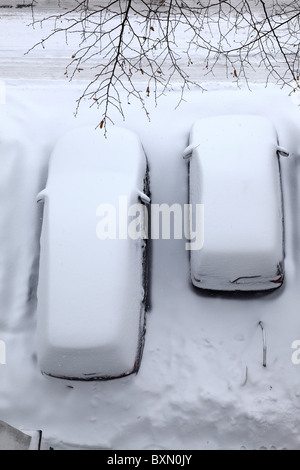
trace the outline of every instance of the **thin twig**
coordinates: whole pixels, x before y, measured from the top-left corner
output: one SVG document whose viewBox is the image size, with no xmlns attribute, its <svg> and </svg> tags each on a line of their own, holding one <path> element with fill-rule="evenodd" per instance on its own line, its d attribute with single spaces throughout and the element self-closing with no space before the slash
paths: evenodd
<svg viewBox="0 0 300 470">
<path fill-rule="evenodd" d="M 262 330 L 263 344 L 263 367 L 267 367 L 267 352 L 266 335 L 266 331 L 264 325 L 262 321 L 260 321 L 259 324 Z"/>
<path fill-rule="evenodd" d="M 180 83 L 182 92 L 180 102 L 184 99 L 184 91 L 191 86 L 197 86 L 204 90 L 201 83 L 208 74 L 214 75 L 216 70 L 224 70 L 224 79 L 234 81 L 238 87 L 244 82 L 250 89 L 249 74 L 258 67 L 267 84 L 272 80 L 282 87 L 287 85 L 292 92 L 298 86 L 300 63 L 300 0 L 289 1 L 271 0 L 266 4 L 264 0 L 253 2 L 246 0 L 229 1 L 203 0 L 183 2 L 179 0 L 108 0 L 101 2 L 94 0 L 77 0 L 74 6 L 66 10 L 58 3 L 58 12 L 42 18 L 33 17 L 31 25 L 50 23 L 52 30 L 30 48 L 28 53 L 39 46 L 43 48 L 52 37 L 61 35 L 67 43 L 70 35 L 78 38 L 77 45 L 66 68 L 66 76 L 72 81 L 83 69 L 90 72 L 89 82 L 77 100 L 77 112 L 82 102 L 88 99 L 92 106 L 97 106 L 100 114 L 99 125 L 106 129 L 106 123 L 112 120 L 112 110 L 117 109 L 125 118 L 121 90 L 125 91 L 128 102 L 133 98 L 137 99 L 148 117 L 149 113 L 146 104 L 148 97 L 153 96 L 154 102 L 172 88 L 173 82 Z M 193 80 L 189 75 L 191 65 L 199 70 L 199 79 Z M 178 48 L 182 43 L 183 37 L 186 45 Z"/>
</svg>

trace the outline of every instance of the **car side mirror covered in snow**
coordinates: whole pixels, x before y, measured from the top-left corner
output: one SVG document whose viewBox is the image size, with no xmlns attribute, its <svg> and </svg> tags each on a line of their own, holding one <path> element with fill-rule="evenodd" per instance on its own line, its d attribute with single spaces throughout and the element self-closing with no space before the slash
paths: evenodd
<svg viewBox="0 0 300 470">
<path fill-rule="evenodd" d="M 196 146 L 195 144 L 191 144 L 184 150 L 183 155 L 183 159 L 187 159 L 191 158 L 193 152 Z"/>
<path fill-rule="evenodd" d="M 289 151 L 287 151 L 284 147 L 278 146 L 277 151 L 278 155 L 284 157 L 289 157 L 290 155 Z"/>
<path fill-rule="evenodd" d="M 37 203 L 43 203 L 45 202 L 45 198 L 47 194 L 46 189 L 43 190 L 39 193 L 38 194 L 36 199 L 37 201 Z"/>
</svg>

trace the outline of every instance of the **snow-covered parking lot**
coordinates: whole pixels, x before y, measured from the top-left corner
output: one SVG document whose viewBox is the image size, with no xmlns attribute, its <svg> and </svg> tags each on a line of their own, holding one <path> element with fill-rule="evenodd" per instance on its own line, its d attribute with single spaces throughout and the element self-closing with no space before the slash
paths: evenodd
<svg viewBox="0 0 300 470">
<path fill-rule="evenodd" d="M 126 122 L 117 113 L 113 116 L 115 123 L 135 131 L 142 142 L 149 161 L 153 204 L 188 203 L 187 166 L 182 157 L 192 124 L 201 117 L 235 113 L 267 116 L 278 129 L 281 145 L 289 149 L 291 157 L 281 161 L 285 219 L 285 283 L 278 291 L 267 294 L 211 295 L 192 288 L 189 273 L 189 256 L 185 248 L 185 240 L 153 240 L 152 307 L 147 319 L 147 334 L 142 364 L 138 375 L 107 382 L 76 383 L 44 378 L 40 373 L 36 356 L 36 297 L 41 219 L 41 208 L 36 203 L 36 195 L 45 185 L 49 156 L 57 140 L 68 130 L 85 125 L 96 126 L 99 118 L 95 109 L 91 110 L 84 104 L 77 118 L 73 115 L 76 100 L 82 89 L 83 80 L 70 84 L 52 76 L 37 74 L 17 64 L 14 75 L 5 72 L 13 46 L 20 55 L 20 46 L 7 38 L 1 41 L 0 74 L 6 85 L 6 101 L 0 107 L 0 338 L 6 345 L 6 365 L 0 365 L 0 419 L 22 429 L 43 429 L 44 445 L 56 448 L 141 449 L 300 449 L 298 420 L 300 389 L 300 365 L 293 363 L 298 357 L 294 342 L 300 339 L 299 291 L 300 259 L 299 209 L 300 205 L 300 111 L 286 90 L 252 84 L 251 90 L 237 90 L 230 80 L 206 83 L 207 93 L 191 90 L 178 108 L 180 89 L 175 83 L 173 91 L 162 97 L 157 107 L 149 98 L 150 123 L 137 103 L 125 106 Z M 263 367 L 262 332 L 258 322 L 263 322 L 267 336 L 267 368 Z M 43 57 L 39 56 L 36 63 L 43 67 Z M 24 18 L 17 20 L 24 29 Z M 57 66 L 51 57 L 48 63 Z"/>
</svg>

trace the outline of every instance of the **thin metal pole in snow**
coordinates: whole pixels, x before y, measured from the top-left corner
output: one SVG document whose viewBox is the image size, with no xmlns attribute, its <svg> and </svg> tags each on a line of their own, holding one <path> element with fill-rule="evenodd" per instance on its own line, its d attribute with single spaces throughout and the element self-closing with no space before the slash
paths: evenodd
<svg viewBox="0 0 300 470">
<path fill-rule="evenodd" d="M 266 337 L 266 333 L 265 328 L 263 322 L 260 321 L 259 324 L 262 330 L 263 342 L 263 367 L 267 367 L 267 350 Z"/>
</svg>

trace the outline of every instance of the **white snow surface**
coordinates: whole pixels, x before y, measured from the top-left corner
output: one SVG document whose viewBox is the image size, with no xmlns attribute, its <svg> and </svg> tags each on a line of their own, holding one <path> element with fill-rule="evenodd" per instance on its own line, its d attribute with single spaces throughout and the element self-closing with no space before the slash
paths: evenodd
<svg viewBox="0 0 300 470">
<path fill-rule="evenodd" d="M 148 314 L 146 341 L 142 364 L 138 375 L 103 383 L 73 383 L 71 390 L 66 382 L 42 377 L 36 359 L 36 319 L 35 304 L 41 208 L 36 203 L 36 195 L 45 185 L 47 160 L 57 141 L 68 130 L 84 125 L 97 125 L 97 113 L 84 108 L 76 120 L 72 114 L 79 89 L 62 83 L 11 82 L 8 87 L 7 104 L 0 107 L 1 119 L 1 223 L 0 228 L 1 252 L 0 275 L 1 323 L 0 338 L 7 343 L 7 364 L 0 367 L 0 399 L 1 419 L 19 428 L 43 429 L 45 441 L 56 448 L 77 448 L 140 449 L 299 448 L 298 416 L 300 390 L 299 381 L 300 367 L 292 364 L 292 343 L 300 334 L 298 275 L 300 269 L 299 246 L 299 160 L 300 138 L 299 110 L 283 92 L 254 88 L 252 92 L 224 90 L 201 93 L 191 91 L 178 109 L 174 110 L 181 93 L 174 92 L 161 99 L 158 108 L 149 102 L 151 117 L 150 124 L 137 107 L 127 106 L 126 123 L 116 114 L 115 122 L 136 132 L 142 142 L 149 160 L 153 203 L 188 203 L 187 167 L 182 158 L 192 124 L 201 117 L 235 113 L 263 115 L 269 117 L 278 130 L 281 145 L 290 148 L 291 158 L 282 160 L 282 173 L 285 213 L 286 263 L 286 279 L 283 288 L 268 295 L 234 296 L 206 295 L 190 287 L 189 256 L 185 249 L 185 240 L 153 240 L 152 309 Z M 267 368 L 262 367 L 262 336 L 258 321 L 263 321 L 266 329 L 268 350 Z"/>
<path fill-rule="evenodd" d="M 298 417 L 300 406 L 300 366 L 292 364 L 292 342 L 300 338 L 299 292 L 300 256 L 299 183 L 300 161 L 300 127 L 299 96 L 291 100 L 284 91 L 250 85 L 253 92 L 232 90 L 232 75 L 225 84 L 226 74 L 222 69 L 212 84 L 203 84 L 209 91 L 203 95 L 195 90 L 185 95 L 186 101 L 176 108 L 181 95 L 179 89 L 161 98 L 157 108 L 146 95 L 147 84 L 140 83 L 152 117 L 149 124 L 136 102 L 125 106 L 126 122 L 118 115 L 113 116 L 115 123 L 135 131 L 141 140 L 149 160 L 153 203 L 188 203 L 187 168 L 181 154 L 187 145 L 192 124 L 203 117 L 231 114 L 254 114 L 268 117 L 278 130 L 280 143 L 291 151 L 291 158 L 281 160 L 285 223 L 285 282 L 282 288 L 267 295 L 207 295 L 191 287 L 189 268 L 189 255 L 185 250 L 185 240 L 153 240 L 152 308 L 148 315 L 145 349 L 139 374 L 111 382 L 70 384 L 64 381 L 46 378 L 41 375 L 37 361 L 36 324 L 36 299 L 42 208 L 36 204 L 36 194 L 45 187 L 49 157 L 58 139 L 70 130 L 83 126 L 96 126 L 100 119 L 96 111 L 83 107 L 78 118 L 74 119 L 75 102 L 82 92 L 84 81 L 71 84 L 62 81 L 66 60 L 73 53 L 55 42 L 52 50 L 38 50 L 30 57 L 22 55 L 42 34 L 38 28 L 28 35 L 26 26 L 31 20 L 24 14 L 21 19 L 1 11 L 1 79 L 7 79 L 7 104 L 0 106 L 0 340 L 6 342 L 6 366 L 0 365 L 0 403 L 1 419 L 20 429 L 42 429 L 45 441 L 54 448 L 161 449 L 213 449 L 300 448 Z M 262 367 L 262 334 L 259 321 L 264 322 L 268 345 L 267 368 Z M 258 65 L 250 79 L 256 82 L 262 80 Z M 197 76 L 198 69 L 195 65 L 192 76 Z M 59 79 L 50 82 L 47 77 Z"/>
<path fill-rule="evenodd" d="M 139 204 L 139 191 L 143 191 L 144 180 L 146 172 L 146 160 L 141 144 L 134 134 L 121 128 L 111 127 L 106 139 L 102 131 L 83 127 L 72 131 L 60 139 L 51 156 L 47 185 L 43 193 L 44 209 L 39 276 L 38 301 L 38 356 L 41 369 L 44 373 L 58 377 L 89 379 L 96 377 L 114 377 L 130 373 L 136 368 L 144 323 L 143 302 L 143 240 L 121 239 L 99 239 L 96 235 L 97 223 L 105 217 L 103 224 L 107 222 L 106 205 L 111 205 L 116 211 L 117 234 L 110 235 L 118 237 L 119 229 L 118 205 L 120 196 L 127 198 L 128 204 Z M 97 208 L 103 203 L 102 218 L 97 216 Z"/>
<path fill-rule="evenodd" d="M 275 129 L 269 121 L 262 117 L 226 115 L 199 120 L 193 125 L 189 142 L 195 147 L 190 162 L 190 197 L 193 205 L 204 204 L 204 245 L 202 249 L 191 251 L 191 264 L 192 278 L 198 287 L 221 290 L 256 290 L 273 289 L 279 286 L 271 282 L 280 276 L 278 270 L 283 261 L 283 221 L 280 173 L 277 153 L 278 141 Z"/>
</svg>

